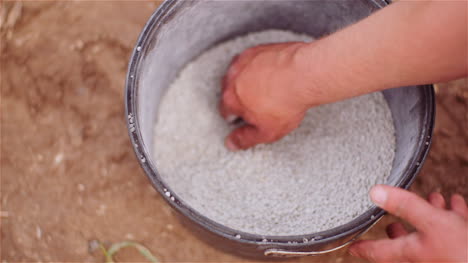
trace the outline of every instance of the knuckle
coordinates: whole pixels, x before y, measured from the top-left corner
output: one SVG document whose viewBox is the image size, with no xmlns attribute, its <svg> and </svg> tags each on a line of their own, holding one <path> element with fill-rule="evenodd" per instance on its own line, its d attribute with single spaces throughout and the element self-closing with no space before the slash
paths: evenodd
<svg viewBox="0 0 468 263">
<path fill-rule="evenodd" d="M 413 259 L 414 255 L 421 254 L 417 251 L 420 251 L 421 245 L 421 244 L 425 242 L 423 241 L 421 235 L 412 234 L 407 238 L 402 241 L 403 242 L 399 251 L 400 251 L 400 257 L 402 260 L 409 261 Z"/>
<path fill-rule="evenodd" d="M 279 136 L 277 131 L 275 130 L 265 130 L 262 134 L 262 140 L 263 138 L 264 142 L 269 143 L 277 140 L 280 136 Z"/>
<path fill-rule="evenodd" d="M 372 262 L 378 262 L 378 258 L 380 257 L 378 246 L 377 248 L 375 241 L 374 243 L 369 244 L 369 246 L 364 250 L 365 258 Z"/>
<path fill-rule="evenodd" d="M 411 196 L 406 194 L 402 196 L 401 200 L 388 204 L 394 206 L 395 213 L 395 216 L 399 217 L 405 214 L 408 206 L 408 203 L 411 202 Z"/>
<path fill-rule="evenodd" d="M 226 75 L 226 82 L 228 83 L 235 77 L 239 70 L 239 66 L 238 61 L 234 61 L 231 65 Z"/>
<path fill-rule="evenodd" d="M 230 94 L 229 96 L 229 92 L 230 91 L 226 90 L 222 93 L 222 100 L 225 105 L 229 100 Z"/>
<path fill-rule="evenodd" d="M 237 130 L 231 134 L 231 139 L 234 143 L 234 144 L 242 149 L 244 148 L 244 136 L 242 130 Z"/>
<path fill-rule="evenodd" d="M 236 106 L 236 101 L 234 96 L 235 96 L 231 90 L 227 89 L 227 91 L 226 89 L 222 95 L 222 102 L 226 107 L 233 108 Z"/>
<path fill-rule="evenodd" d="M 393 214 L 399 217 L 403 217 L 407 216 L 412 213 L 411 209 L 416 207 L 420 207 L 420 198 L 415 194 L 402 189 L 398 189 L 398 190 L 391 193 L 389 198 L 387 202 L 389 209 L 394 211 Z"/>
</svg>

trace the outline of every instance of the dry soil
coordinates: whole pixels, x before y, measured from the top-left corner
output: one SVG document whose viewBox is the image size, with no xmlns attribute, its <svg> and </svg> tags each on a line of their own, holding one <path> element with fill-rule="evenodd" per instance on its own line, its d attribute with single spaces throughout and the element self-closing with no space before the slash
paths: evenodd
<svg viewBox="0 0 468 263">
<path fill-rule="evenodd" d="M 0 11 L 1 15 L 0 79 L 1 84 L 1 262 L 71 261 L 103 262 L 104 258 L 98 250 L 88 247 L 91 240 L 99 240 L 108 244 L 126 240 L 134 240 L 145 245 L 162 261 L 234 261 L 238 262 L 246 260 L 219 251 L 203 243 L 180 223 L 171 210 L 152 188 L 136 161 L 128 139 L 124 120 L 123 91 L 127 62 L 134 43 L 146 20 L 157 6 L 159 2 L 115 1 L 106 2 L 80 1 L 61 2 L 43 1 L 17 3 L 4 0 Z M 468 198 L 468 85 L 466 79 L 437 85 L 437 122 L 432 150 L 412 190 L 423 196 L 434 190 L 441 191 L 446 197 L 456 191 Z M 296 259 L 288 262 L 363 262 L 348 255 L 345 249 L 329 255 Z M 363 238 L 384 238 L 384 226 L 395 219 L 388 215 Z M 120 261 L 137 261 L 145 259 L 131 249 L 125 249 L 115 258 Z"/>
</svg>

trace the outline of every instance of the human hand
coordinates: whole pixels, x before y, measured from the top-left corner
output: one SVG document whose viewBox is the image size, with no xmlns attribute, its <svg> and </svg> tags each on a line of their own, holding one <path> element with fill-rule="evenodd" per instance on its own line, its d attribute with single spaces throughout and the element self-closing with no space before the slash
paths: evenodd
<svg viewBox="0 0 468 263">
<path fill-rule="evenodd" d="M 451 209 L 446 209 L 445 201 L 440 193 L 432 193 L 426 201 L 415 194 L 402 189 L 383 185 L 378 185 L 371 190 L 370 195 L 373 202 L 390 213 L 410 222 L 418 231 L 409 234 L 400 222 L 392 224 L 387 227 L 387 233 L 390 239 L 359 241 L 350 246 L 350 254 L 376 262 L 468 262 L 468 208 L 462 196 L 456 194 L 451 197 Z"/>
<path fill-rule="evenodd" d="M 466 21 L 466 1 L 399 1 L 354 24 L 310 44 L 300 43 L 288 43 L 261 46 L 249 49 L 240 55 L 230 68 L 225 81 L 223 98 L 220 109 L 224 117 L 231 121 L 237 115 L 250 124 L 237 129 L 226 138 L 226 146 L 232 150 L 246 149 L 260 143 L 272 142 L 282 137 L 298 126 L 308 107 L 336 101 L 390 88 L 445 81 L 462 77 L 467 75 L 466 50 L 466 24 L 460 21 Z M 433 63 L 441 60 L 445 63 Z"/>
<path fill-rule="evenodd" d="M 297 55 L 297 51 L 309 44 L 298 42 L 263 45 L 248 49 L 234 59 L 223 81 L 223 87 L 222 98 L 219 106 L 221 115 L 230 123 L 239 117 L 243 119 L 247 124 L 234 130 L 226 139 L 225 143 L 227 148 L 233 151 L 249 148 L 257 144 L 273 142 L 281 138 L 291 131 L 298 127 L 311 103 L 311 89 L 314 85 L 313 81 L 308 79 L 308 71 Z"/>
</svg>

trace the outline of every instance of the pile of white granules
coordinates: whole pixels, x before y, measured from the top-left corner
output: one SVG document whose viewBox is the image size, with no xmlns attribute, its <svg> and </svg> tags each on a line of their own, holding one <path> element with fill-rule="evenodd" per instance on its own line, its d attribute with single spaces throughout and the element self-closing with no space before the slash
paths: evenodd
<svg viewBox="0 0 468 263">
<path fill-rule="evenodd" d="M 249 150 L 233 153 L 228 151 L 223 144 L 225 138 L 233 128 L 219 116 L 218 107 L 221 80 L 228 67 L 232 57 L 249 47 L 265 43 L 296 41 L 312 41 L 310 37 L 285 31 L 269 30 L 240 37 L 221 44 L 203 53 L 185 67 L 164 96 L 160 108 L 154 136 L 154 161 L 160 174 L 176 196 L 203 215 L 219 223 L 239 231 L 263 235 L 297 235 L 326 230 L 348 222 L 372 206 L 367 194 L 372 185 L 385 182 L 391 170 L 395 149 L 394 127 L 390 110 L 381 93 L 376 93 L 310 109 L 300 127 L 280 141 L 270 145 L 261 145 Z"/>
</svg>

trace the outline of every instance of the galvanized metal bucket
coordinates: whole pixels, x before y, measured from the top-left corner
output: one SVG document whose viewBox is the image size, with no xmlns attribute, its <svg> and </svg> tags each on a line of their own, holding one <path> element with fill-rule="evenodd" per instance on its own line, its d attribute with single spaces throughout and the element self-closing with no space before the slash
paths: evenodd
<svg viewBox="0 0 468 263">
<path fill-rule="evenodd" d="M 384 211 L 374 206 L 361 215 L 346 224 L 322 232 L 291 236 L 263 236 L 236 231 L 211 220 L 188 206 L 162 181 L 152 156 L 153 130 L 158 112 L 158 106 L 164 93 L 173 79 L 185 64 L 205 50 L 222 41 L 251 32 L 269 29 L 283 29 L 308 34 L 316 38 L 329 34 L 347 25 L 355 22 L 388 5 L 385 0 L 323 0 L 319 1 L 301 0 L 210 1 L 200 0 L 192 1 L 166 0 L 149 20 L 139 38 L 130 61 L 127 78 L 125 100 L 128 130 L 137 158 L 154 187 L 194 230 L 198 235 L 216 246 L 237 254 L 260 257 L 316 255 L 330 252 L 349 244 L 376 223 L 383 216 Z M 434 92 L 431 85 L 413 87 L 404 87 L 388 90 L 383 92 L 392 112 L 396 133 L 396 154 L 388 184 L 404 188 L 408 188 L 419 171 L 430 146 L 435 114 Z M 151 85 L 143 85 L 142 75 Z"/>
</svg>

